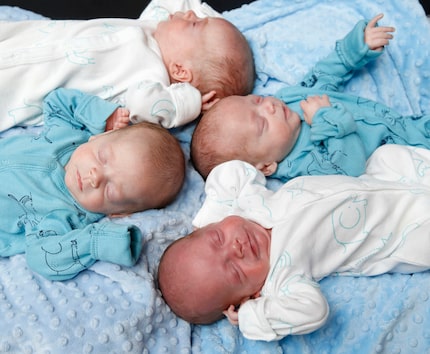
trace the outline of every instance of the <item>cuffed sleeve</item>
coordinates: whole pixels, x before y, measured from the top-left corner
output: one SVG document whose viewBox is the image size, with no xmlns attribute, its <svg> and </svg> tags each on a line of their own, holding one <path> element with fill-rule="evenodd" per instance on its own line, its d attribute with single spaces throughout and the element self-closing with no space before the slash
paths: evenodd
<svg viewBox="0 0 430 354">
<path fill-rule="evenodd" d="M 357 132 L 357 126 L 352 114 L 346 110 L 342 104 L 338 103 L 334 103 L 331 107 L 326 107 L 320 108 L 314 116 L 311 127 L 311 141 L 315 142 L 323 140 L 329 137 L 341 138 L 349 134 Z"/>
<path fill-rule="evenodd" d="M 61 124 L 61 120 L 78 128 L 86 128 L 92 135 L 104 132 L 107 118 L 120 106 L 93 95 L 89 95 L 74 89 L 58 88 L 47 95 L 44 100 L 45 124 L 48 126 L 52 124 L 57 125 Z"/>
<path fill-rule="evenodd" d="M 276 288 L 269 291 L 272 295 L 265 296 L 261 296 L 255 299 L 246 301 L 239 309 L 239 326 L 240 330 L 246 338 L 254 340 L 262 340 L 269 341 L 278 340 L 288 335 L 309 333 L 321 327 L 327 319 L 329 312 L 328 304 L 321 292 L 318 284 L 308 279 L 297 276 L 284 279 L 268 286 Z"/>
<path fill-rule="evenodd" d="M 238 160 L 234 160 L 220 164 L 212 170 L 207 179 L 205 186 L 206 198 L 201 208 L 193 220 L 194 227 L 202 227 L 208 224 L 219 221 L 229 215 L 245 215 L 249 218 L 253 218 L 253 213 L 260 215 L 261 210 L 254 205 L 252 199 L 273 194 L 273 192 L 265 187 L 266 183 L 265 176 L 253 166 L 248 163 Z"/>
<path fill-rule="evenodd" d="M 358 22 L 354 28 L 342 39 L 336 42 L 335 50 L 330 53 L 327 57 L 319 61 L 312 69 L 309 73 L 307 73 L 301 83 L 302 87 L 311 87 L 328 91 L 339 91 L 343 90 L 344 85 L 352 76 L 355 70 L 361 69 L 364 65 L 380 56 L 383 51 L 372 51 L 364 41 L 364 29 L 367 24 L 364 20 Z"/>
<path fill-rule="evenodd" d="M 129 266 L 135 264 L 140 255 L 142 244 L 140 231 L 136 226 L 116 224 L 110 221 L 93 223 L 81 228 L 74 227 L 77 219 L 67 211 L 57 211 L 52 213 L 39 223 L 38 230 L 26 234 L 26 247 L 25 251 L 27 263 L 32 270 L 51 280 L 66 280 L 74 277 L 80 272 L 86 269 L 99 260 Z M 66 220 L 70 221 L 69 225 Z"/>
<path fill-rule="evenodd" d="M 103 223 L 101 228 L 93 231 L 91 237 L 91 255 L 97 260 L 110 262 L 126 266 L 131 266 L 135 264 L 140 255 L 142 244 L 140 231 L 136 226 L 130 225 L 124 225 L 110 224 L 109 227 L 103 227 Z"/>
<path fill-rule="evenodd" d="M 370 49 L 364 41 L 364 32 L 367 22 L 361 19 L 355 26 L 343 39 L 337 41 L 335 50 L 340 59 L 346 67 L 357 70 L 365 65 L 370 61 L 375 59 L 381 55 L 383 51 L 375 51 Z"/>
<path fill-rule="evenodd" d="M 130 111 L 130 120 L 134 123 L 142 121 L 146 121 L 159 124 L 166 128 L 171 128 L 183 125 L 197 118 L 201 111 L 201 94 L 197 89 L 188 83 L 176 83 L 167 87 L 158 82 L 142 82 L 128 89 L 126 99 L 127 107 Z"/>
</svg>

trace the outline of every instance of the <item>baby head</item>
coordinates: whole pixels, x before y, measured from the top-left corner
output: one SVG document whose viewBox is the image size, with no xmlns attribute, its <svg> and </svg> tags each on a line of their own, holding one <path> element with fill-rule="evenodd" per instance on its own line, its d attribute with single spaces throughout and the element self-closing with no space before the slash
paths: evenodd
<svg viewBox="0 0 430 354">
<path fill-rule="evenodd" d="M 158 276 L 158 285 L 166 302 L 175 314 L 191 323 L 200 324 L 211 323 L 221 318 L 230 305 L 238 306 L 245 301 L 258 295 L 269 272 L 271 231 L 264 228 L 260 225 L 238 216 L 230 216 L 221 221 L 196 230 L 189 235 L 176 241 L 167 248 L 163 255 L 159 265 Z"/>
<path fill-rule="evenodd" d="M 180 190 L 183 183 L 185 172 L 184 156 L 179 143 L 167 130 L 155 124 L 144 122 L 94 136 L 75 150 L 65 167 L 65 183 L 71 194 L 80 205 L 90 211 L 112 216 L 119 216 L 154 208 L 161 208 L 172 202 Z"/>
<path fill-rule="evenodd" d="M 288 108 L 283 101 L 271 96 L 264 97 L 253 95 L 246 96 L 232 96 L 224 98 L 203 114 L 194 131 L 191 144 L 191 155 L 193 163 L 198 172 L 205 178 L 214 167 L 224 162 L 237 159 L 250 163 L 262 172 L 265 176 L 269 176 L 275 172 L 279 163 L 290 153 L 298 137 L 301 127 L 301 120 L 298 114 Z"/>
<path fill-rule="evenodd" d="M 170 76 L 171 82 L 189 82 L 198 89 L 203 95 L 215 90 L 216 94 L 215 98 L 220 98 L 231 95 L 245 95 L 251 92 L 254 84 L 255 74 L 253 56 L 249 44 L 241 32 L 230 22 L 220 17 L 212 17 L 200 18 L 192 11 L 178 12 L 170 16 L 168 20 L 160 22 L 154 33 L 154 37 L 159 45 L 163 60 Z"/>
</svg>

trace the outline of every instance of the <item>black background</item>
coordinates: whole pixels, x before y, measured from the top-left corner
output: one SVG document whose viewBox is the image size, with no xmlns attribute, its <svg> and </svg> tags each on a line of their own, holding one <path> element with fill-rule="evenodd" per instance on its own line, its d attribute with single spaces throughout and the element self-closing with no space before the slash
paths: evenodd
<svg viewBox="0 0 430 354">
<path fill-rule="evenodd" d="M 149 2 L 149 0 L 0 0 L 0 5 L 17 6 L 37 13 L 53 19 L 85 19 L 105 17 L 114 17 L 137 18 Z M 219 12 L 239 7 L 243 4 L 252 2 L 252 0 L 206 0 L 206 2 Z M 426 13 L 430 15 L 430 0 L 420 0 L 421 3 Z"/>
<path fill-rule="evenodd" d="M 106 17 L 133 18 L 137 18 L 150 1 L 148 0 L 0 0 L 0 5 L 16 6 L 28 10 L 32 11 L 44 16 L 54 19 L 85 19 Z M 251 2 L 253 0 L 207 0 L 203 2 L 208 3 L 211 7 L 220 12 L 239 7 L 243 4 Z"/>
<path fill-rule="evenodd" d="M 29 10 L 53 19 L 85 19 L 105 17 L 114 17 L 137 18 L 149 2 L 149 0 L 0 0 L 0 5 L 17 6 L 24 9 Z M 243 4 L 252 2 L 252 0 L 205 0 L 211 7 L 220 12 L 239 7 Z M 425 12 L 430 16 L 430 0 L 420 0 Z"/>
<path fill-rule="evenodd" d="M 17 6 L 37 13 L 53 19 L 85 19 L 105 17 L 114 17 L 137 18 L 149 2 L 149 0 L 0 0 L 0 5 Z M 252 2 L 252 0 L 206 0 L 206 2 L 217 11 L 221 12 L 239 7 L 243 4 Z M 420 0 L 421 3 L 426 13 L 430 15 L 430 0 Z"/>
</svg>

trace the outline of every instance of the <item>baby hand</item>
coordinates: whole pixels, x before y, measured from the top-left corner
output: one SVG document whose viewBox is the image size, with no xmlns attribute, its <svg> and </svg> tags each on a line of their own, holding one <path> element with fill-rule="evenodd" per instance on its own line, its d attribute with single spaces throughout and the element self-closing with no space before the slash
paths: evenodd
<svg viewBox="0 0 430 354">
<path fill-rule="evenodd" d="M 306 98 L 308 99 L 300 101 L 300 106 L 303 111 L 304 115 L 304 118 L 307 124 L 311 125 L 312 123 L 313 118 L 315 114 L 320 108 L 325 107 L 330 107 L 331 105 L 328 96 L 324 94 L 325 95 L 319 96 L 310 96 Z"/>
<path fill-rule="evenodd" d="M 129 125 L 129 115 L 130 113 L 128 109 L 121 107 L 119 107 L 110 115 L 106 121 L 106 124 L 105 131 L 113 130 L 121 128 L 123 128 Z"/>
<path fill-rule="evenodd" d="M 394 32 L 396 28 L 392 27 L 382 26 L 378 27 L 376 26 L 378 21 L 385 15 L 379 14 L 369 21 L 364 31 L 364 40 L 371 50 L 380 51 L 382 50 L 384 46 L 389 44 L 389 40 L 393 39 L 393 35 L 388 32 Z"/>
<path fill-rule="evenodd" d="M 228 318 L 229 322 L 233 325 L 238 325 L 238 312 L 235 306 L 234 305 L 230 305 L 228 309 L 222 312 Z"/>
</svg>

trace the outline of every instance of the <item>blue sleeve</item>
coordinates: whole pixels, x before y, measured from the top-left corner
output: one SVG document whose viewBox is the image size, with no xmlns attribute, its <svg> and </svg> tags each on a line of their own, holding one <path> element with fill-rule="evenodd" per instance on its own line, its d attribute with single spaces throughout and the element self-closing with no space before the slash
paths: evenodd
<svg viewBox="0 0 430 354">
<path fill-rule="evenodd" d="M 316 146 L 324 147 L 323 151 L 326 158 L 335 168 L 339 168 L 341 174 L 353 176 L 358 176 L 364 173 L 367 158 L 363 141 L 356 132 L 357 128 L 356 123 L 351 113 L 344 108 L 340 103 L 335 103 L 330 107 L 324 107 L 318 110 L 314 117 L 310 130 L 311 134 L 310 139 Z M 320 147 L 317 151 L 321 150 Z"/>
<path fill-rule="evenodd" d="M 314 147 L 298 160 L 290 160 L 285 163 L 273 177 L 278 178 L 285 183 L 294 177 L 308 175 L 342 175 L 359 176 L 363 174 L 365 170 L 366 160 L 364 152 L 360 147 L 345 149 L 345 144 L 351 144 L 354 146 L 357 137 L 354 133 L 342 139 L 332 138 L 328 139 L 318 145 L 314 145 Z"/>
<path fill-rule="evenodd" d="M 364 41 L 364 30 L 367 24 L 367 21 L 361 20 L 356 25 L 343 39 L 336 42 L 335 50 L 324 59 L 318 62 L 308 74 L 306 75 L 301 83 L 301 86 L 310 87 L 331 91 L 342 91 L 345 83 L 350 80 L 354 72 L 381 55 L 383 51 L 372 51 Z"/>
<path fill-rule="evenodd" d="M 60 88 L 50 92 L 44 99 L 43 105 L 45 124 L 48 126 L 66 124 L 71 125 L 78 129 L 86 128 L 92 135 L 100 133 L 104 131 L 107 118 L 120 106 L 105 100 L 97 96 L 85 94 L 79 90 Z"/>
<path fill-rule="evenodd" d="M 324 140 L 330 137 L 342 138 L 349 134 L 355 133 L 357 129 L 357 126 L 353 116 L 341 103 L 334 103 L 329 107 L 322 107 L 315 113 L 313 118 L 310 131 L 311 133 L 311 141 L 315 142 Z"/>
<path fill-rule="evenodd" d="M 33 230 L 26 235 L 26 248 L 25 252 L 28 265 L 34 271 L 51 280 L 66 280 L 74 277 L 80 272 L 86 269 L 99 260 L 129 266 L 135 264 L 140 255 L 142 245 L 141 232 L 136 226 L 116 224 L 109 221 L 90 224 L 81 229 L 76 229 L 57 216 L 49 215 L 38 225 L 37 230 Z"/>
</svg>

